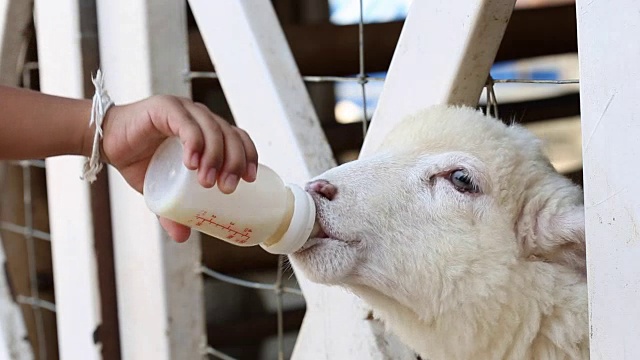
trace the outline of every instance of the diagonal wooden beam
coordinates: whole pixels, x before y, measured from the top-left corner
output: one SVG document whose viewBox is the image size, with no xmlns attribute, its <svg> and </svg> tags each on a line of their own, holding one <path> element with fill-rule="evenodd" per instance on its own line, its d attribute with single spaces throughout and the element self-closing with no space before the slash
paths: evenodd
<svg viewBox="0 0 640 360">
<path fill-rule="evenodd" d="M 404 118 L 427 106 L 435 104 L 452 104 L 476 106 L 499 47 L 514 7 L 516 0 L 462 0 L 453 2 L 437 1 L 417 1 L 412 3 L 404 26 L 367 136 L 364 141 L 361 156 L 367 156 L 377 148 L 386 134 Z"/>
<path fill-rule="evenodd" d="M 250 133 L 259 150 L 261 162 L 270 165 L 289 181 L 301 183 L 307 180 L 310 175 L 318 174 L 334 165 L 331 153 L 306 90 L 274 12 L 268 1 L 243 0 L 231 2 L 216 2 L 200 0 L 190 0 L 189 3 L 213 62 L 217 69 L 220 82 L 234 117 L 235 122 Z"/>
</svg>

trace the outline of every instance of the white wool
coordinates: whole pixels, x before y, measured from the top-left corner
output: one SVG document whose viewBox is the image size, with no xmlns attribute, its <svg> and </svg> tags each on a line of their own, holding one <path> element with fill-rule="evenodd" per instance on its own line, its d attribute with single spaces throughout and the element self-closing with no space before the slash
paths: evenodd
<svg viewBox="0 0 640 360">
<path fill-rule="evenodd" d="M 405 120 L 389 136 L 375 155 L 334 168 L 319 176 L 337 188 L 337 195 L 331 200 L 315 195 L 319 221 L 327 234 L 336 239 L 311 239 L 304 250 L 290 257 L 312 281 L 344 287 L 364 299 L 388 328 L 426 360 L 485 359 L 588 359 L 588 323 L 584 249 L 584 222 L 581 190 L 554 170 L 541 148 L 541 142 L 525 129 L 516 125 L 508 126 L 473 109 L 437 105 Z M 465 169 L 481 190 L 478 194 L 457 191 L 446 175 L 457 169 Z"/>
</svg>

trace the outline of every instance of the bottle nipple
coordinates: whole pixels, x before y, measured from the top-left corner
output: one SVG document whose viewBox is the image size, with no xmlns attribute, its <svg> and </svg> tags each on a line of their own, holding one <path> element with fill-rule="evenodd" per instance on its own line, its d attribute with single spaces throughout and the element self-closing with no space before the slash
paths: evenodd
<svg viewBox="0 0 640 360">
<path fill-rule="evenodd" d="M 316 211 L 315 204 L 312 198 L 308 193 L 298 186 L 294 184 L 288 184 L 287 187 L 290 190 L 293 197 L 293 203 L 289 225 L 283 235 L 276 242 L 263 242 L 259 245 L 266 251 L 275 254 L 290 254 L 295 252 L 303 246 L 309 238 L 316 225 L 315 224 Z"/>
</svg>

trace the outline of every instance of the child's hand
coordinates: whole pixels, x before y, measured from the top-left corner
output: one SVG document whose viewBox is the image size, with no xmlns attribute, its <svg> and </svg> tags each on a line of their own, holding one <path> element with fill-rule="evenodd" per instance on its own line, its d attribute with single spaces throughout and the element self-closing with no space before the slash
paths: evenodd
<svg viewBox="0 0 640 360">
<path fill-rule="evenodd" d="M 103 126 L 102 154 L 105 161 L 117 168 L 129 184 L 136 190 L 142 193 L 145 173 L 152 156 L 159 145 L 169 136 L 179 136 L 184 146 L 183 161 L 186 167 L 193 170 L 197 169 L 200 184 L 205 187 L 212 187 L 216 182 L 221 191 L 228 193 L 234 192 L 240 179 L 251 182 L 256 178 L 258 155 L 254 144 L 246 132 L 229 124 L 223 119 L 210 111 L 204 105 L 195 103 L 188 99 L 169 96 L 155 96 L 132 104 L 112 107 L 107 113 Z M 189 228 L 164 218 L 159 218 L 163 227 L 175 241 L 181 242 L 186 241 L 190 233 Z"/>
</svg>

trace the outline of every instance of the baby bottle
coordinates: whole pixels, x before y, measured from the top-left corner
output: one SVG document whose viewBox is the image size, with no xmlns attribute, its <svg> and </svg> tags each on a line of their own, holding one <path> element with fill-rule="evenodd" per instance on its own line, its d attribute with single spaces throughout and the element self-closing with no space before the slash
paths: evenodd
<svg viewBox="0 0 640 360">
<path fill-rule="evenodd" d="M 178 137 L 170 137 L 161 144 L 153 156 L 146 173 L 143 192 L 147 207 L 156 214 L 235 245 L 242 246 L 253 246 L 258 244 L 268 252 L 275 254 L 290 254 L 301 248 L 311 234 L 315 221 L 315 205 L 310 195 L 295 184 L 284 184 L 280 177 L 271 169 L 259 163 L 255 182 L 249 183 L 241 181 L 233 194 L 224 194 L 215 186 L 208 189 L 201 186 L 197 179 L 197 172 L 184 167 L 182 160 L 183 147 Z"/>
</svg>

